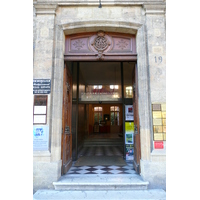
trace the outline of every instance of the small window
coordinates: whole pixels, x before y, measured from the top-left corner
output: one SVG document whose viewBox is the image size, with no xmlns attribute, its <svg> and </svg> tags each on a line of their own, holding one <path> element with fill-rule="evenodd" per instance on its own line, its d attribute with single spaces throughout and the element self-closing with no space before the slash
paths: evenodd
<svg viewBox="0 0 200 200">
<path fill-rule="evenodd" d="M 110 109 L 110 114 L 111 118 L 110 116 L 111 120 L 111 125 L 119 125 L 119 116 L 120 108 L 117 106 L 111 106 Z"/>
<path fill-rule="evenodd" d="M 103 111 L 102 107 L 94 107 L 94 123 L 101 123 L 99 122 L 103 120 L 103 112 L 101 111 Z"/>
<path fill-rule="evenodd" d="M 33 116 L 33 124 L 46 124 L 47 122 L 47 95 L 35 95 L 34 98 Z"/>
<path fill-rule="evenodd" d="M 133 98 L 133 87 L 131 86 L 125 86 L 125 98 Z"/>
</svg>

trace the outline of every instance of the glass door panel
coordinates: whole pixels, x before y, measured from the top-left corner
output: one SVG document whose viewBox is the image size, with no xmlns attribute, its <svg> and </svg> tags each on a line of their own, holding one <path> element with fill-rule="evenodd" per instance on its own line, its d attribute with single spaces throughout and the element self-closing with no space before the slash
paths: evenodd
<svg viewBox="0 0 200 200">
<path fill-rule="evenodd" d="M 102 101 L 100 102 L 107 101 L 121 101 L 122 97 L 121 88 L 121 69 L 120 62 L 80 62 L 79 89 L 79 101 L 98 101 L 96 102 Z"/>
</svg>

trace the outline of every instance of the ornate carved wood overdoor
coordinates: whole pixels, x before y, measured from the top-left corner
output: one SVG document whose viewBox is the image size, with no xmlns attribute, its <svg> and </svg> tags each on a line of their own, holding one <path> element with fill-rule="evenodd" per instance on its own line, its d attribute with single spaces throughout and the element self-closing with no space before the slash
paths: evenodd
<svg viewBox="0 0 200 200">
<path fill-rule="evenodd" d="M 132 61 L 137 60 L 135 35 L 124 34 L 110 33 L 106 33 L 102 31 L 98 31 L 97 33 L 89 33 L 73 35 L 66 36 L 65 49 L 65 60 L 72 61 L 76 60 L 77 61 L 85 61 L 83 60 L 92 61 L 100 61 L 98 60 L 115 61 L 119 60 L 121 61 L 125 61 L 127 60 Z"/>
</svg>

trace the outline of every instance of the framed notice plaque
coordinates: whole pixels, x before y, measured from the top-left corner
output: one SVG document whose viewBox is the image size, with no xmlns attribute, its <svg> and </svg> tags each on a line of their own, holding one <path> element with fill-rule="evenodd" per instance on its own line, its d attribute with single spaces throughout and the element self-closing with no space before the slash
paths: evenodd
<svg viewBox="0 0 200 200">
<path fill-rule="evenodd" d="M 35 95 L 34 98 L 33 116 L 33 124 L 46 124 L 47 120 L 47 95 Z"/>
<path fill-rule="evenodd" d="M 163 133 L 154 133 L 154 141 L 162 141 L 163 139 Z"/>
<path fill-rule="evenodd" d="M 51 79 L 33 79 L 33 94 L 50 94 L 51 90 Z"/>
<path fill-rule="evenodd" d="M 162 114 L 161 111 L 153 111 L 153 118 L 157 119 L 161 119 L 162 118 Z"/>
<path fill-rule="evenodd" d="M 163 104 L 155 103 L 156 104 L 152 104 L 152 110 L 153 132 L 153 137 L 154 141 L 166 141 L 166 105 L 164 102 Z"/>
</svg>

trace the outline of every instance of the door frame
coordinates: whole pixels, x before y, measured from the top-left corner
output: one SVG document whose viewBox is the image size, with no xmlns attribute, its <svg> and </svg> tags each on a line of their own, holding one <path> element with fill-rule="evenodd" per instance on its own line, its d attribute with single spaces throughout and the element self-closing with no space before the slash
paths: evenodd
<svg viewBox="0 0 200 200">
<path fill-rule="evenodd" d="M 104 105 L 104 103 L 107 104 L 109 103 L 110 104 L 114 103 L 115 104 L 117 103 L 122 104 L 122 115 L 123 133 L 123 148 L 124 152 L 123 156 L 125 160 L 126 156 L 126 152 L 125 137 L 125 105 L 129 102 L 130 104 L 130 99 L 125 99 L 124 96 L 124 83 L 123 66 L 123 62 L 127 62 L 126 60 L 124 61 L 114 61 L 116 62 L 120 62 L 121 70 L 121 76 L 122 94 L 122 100 L 119 102 L 106 102 L 102 102 Z M 78 88 L 79 82 L 79 63 L 82 62 L 95 62 L 93 61 L 88 60 L 86 61 L 74 61 L 75 62 L 77 62 L 77 68 L 76 81 L 77 79 L 76 86 L 77 90 L 76 91 L 76 103 L 75 101 L 76 107 L 76 132 L 75 139 L 76 137 L 75 157 L 76 161 L 78 158 L 78 116 L 78 108 L 79 104 L 88 104 L 90 103 L 95 104 L 98 102 L 80 102 L 79 99 L 79 86 Z M 135 61 L 136 62 L 131 61 L 135 66 L 137 62 Z M 97 61 L 100 62 L 107 62 L 105 61 Z M 133 103 L 133 98 L 131 98 L 131 99 Z M 71 62 L 73 63 L 73 61 L 72 60 Z M 135 68 L 134 66 L 133 71 Z M 140 144 L 137 145 L 140 146 Z M 135 144 L 134 147 L 135 149 Z M 71 65 L 73 66 L 73 64 Z M 138 117 L 139 119 L 139 116 Z"/>
<path fill-rule="evenodd" d="M 133 62 L 133 61 L 137 63 L 137 55 L 135 52 L 136 50 L 136 42 L 133 42 L 133 45 L 135 49 L 132 53 L 128 52 L 130 53 L 121 52 L 113 54 L 115 55 L 110 55 L 109 52 L 104 52 L 104 59 L 98 59 L 100 58 L 96 55 L 98 54 L 93 53 L 93 55 L 87 56 L 87 53 L 79 52 L 70 52 L 70 53 L 65 50 L 64 61 L 72 61 L 77 62 L 86 61 L 88 62 L 93 61 L 106 61 L 124 62 L 129 61 Z M 65 41 L 66 47 L 69 48 L 69 42 L 71 37 L 76 37 L 80 39 L 80 35 L 82 36 L 85 34 L 74 34 L 76 35 L 66 36 Z M 125 130 L 124 123 L 125 125 L 124 116 L 125 109 L 123 105 L 123 134 L 125 134 Z M 77 97 L 76 106 L 78 109 L 79 100 L 78 99 L 79 92 L 78 87 L 77 88 Z M 77 135 L 78 127 L 76 127 L 76 147 L 77 145 Z M 120 33 L 116 34 L 119 36 L 122 35 L 122 36 L 126 35 L 127 37 L 127 35 L 131 36 L 128 34 L 118 34 Z M 124 102 L 124 96 L 122 99 L 122 104 L 125 105 Z M 76 158 L 78 157 L 78 153 L 76 148 Z M 124 91 L 123 93 L 124 88 L 122 87 L 122 95 L 124 95 Z M 76 122 L 78 122 L 78 114 L 76 117 Z M 79 80 L 77 79 L 77 87 L 79 84 Z M 124 142 L 124 153 L 125 151 L 125 140 Z M 78 68 L 77 71 L 77 77 L 79 73 L 79 72 Z M 123 76 L 123 70 L 120 72 L 122 72 L 121 76 Z M 134 39 L 135 39 L 135 35 L 132 35 Z M 138 120 L 139 118 L 139 110 L 138 112 Z M 123 77 L 122 80 L 122 84 L 123 86 Z M 76 123 L 76 126 L 78 126 L 78 123 Z M 94 32 L 91 34 L 95 34 Z M 139 171 L 140 173 L 140 170 L 136 170 Z M 86 33 L 87 35 L 89 34 L 87 33 Z M 139 167 L 135 168 L 138 169 L 138 168 Z M 105 56 L 108 55 L 107 57 Z M 121 68 L 123 67 L 122 65 Z M 140 139 L 139 142 L 140 144 Z"/>
</svg>

